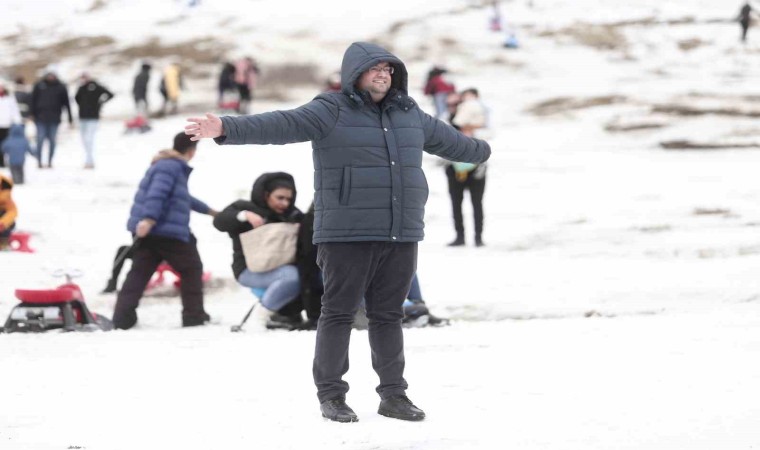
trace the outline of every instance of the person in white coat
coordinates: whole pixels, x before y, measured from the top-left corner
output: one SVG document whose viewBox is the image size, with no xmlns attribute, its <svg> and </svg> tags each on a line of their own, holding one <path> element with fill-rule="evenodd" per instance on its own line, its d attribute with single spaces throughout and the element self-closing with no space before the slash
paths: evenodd
<svg viewBox="0 0 760 450">
<path fill-rule="evenodd" d="M 21 124 L 22 120 L 17 102 L 15 98 L 8 90 L 4 82 L 0 80 L 0 146 L 2 146 L 2 142 L 8 137 L 11 125 L 16 124 Z M 0 153 L 0 167 L 5 167 L 4 157 L 2 153 Z"/>
</svg>

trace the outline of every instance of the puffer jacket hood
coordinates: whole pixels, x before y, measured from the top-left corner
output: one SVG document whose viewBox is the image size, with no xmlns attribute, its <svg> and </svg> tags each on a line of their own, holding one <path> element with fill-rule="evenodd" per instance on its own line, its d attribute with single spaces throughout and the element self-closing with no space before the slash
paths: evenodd
<svg viewBox="0 0 760 450">
<path fill-rule="evenodd" d="M 251 202 L 262 209 L 269 210 L 265 198 L 265 194 L 267 190 L 267 185 L 271 182 L 277 179 L 281 179 L 293 186 L 293 199 L 289 207 L 282 216 L 290 216 L 295 209 L 295 205 L 297 192 L 295 188 L 295 182 L 293 176 L 284 172 L 274 172 L 272 173 L 264 173 L 255 180 L 251 192 Z"/>
<path fill-rule="evenodd" d="M 25 126 L 22 124 L 15 124 L 11 126 L 9 134 L 9 138 L 24 138 L 25 140 Z"/>
<path fill-rule="evenodd" d="M 177 159 L 186 162 L 188 161 L 186 157 L 182 154 L 176 150 L 172 149 L 165 149 L 160 151 L 155 155 L 152 158 L 151 164 L 154 164 L 159 161 L 166 159 Z"/>
<path fill-rule="evenodd" d="M 393 54 L 381 47 L 375 44 L 364 42 L 355 42 L 349 46 L 344 55 L 341 70 L 341 82 L 342 92 L 348 95 L 357 93 L 355 86 L 356 82 L 361 75 L 370 68 L 382 62 L 387 62 L 394 67 L 394 73 L 392 77 L 391 89 L 395 89 L 408 96 L 408 75 L 407 70 L 403 62 Z"/>
</svg>

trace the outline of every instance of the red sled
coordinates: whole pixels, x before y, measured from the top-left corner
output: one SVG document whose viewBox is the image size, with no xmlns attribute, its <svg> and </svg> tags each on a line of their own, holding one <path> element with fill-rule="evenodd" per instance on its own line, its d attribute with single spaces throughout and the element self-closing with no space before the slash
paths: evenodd
<svg viewBox="0 0 760 450">
<path fill-rule="evenodd" d="M 54 289 L 42 290 L 35 290 L 17 289 L 14 296 L 22 302 L 14 307 L 0 332 L 12 333 L 17 332 L 42 332 L 57 329 L 64 331 L 108 331 L 113 329 L 113 323 L 108 319 L 92 312 L 87 308 L 80 287 L 71 281 L 71 275 L 66 274 L 67 282 Z"/>
<path fill-rule="evenodd" d="M 126 121 L 125 124 L 127 133 L 132 132 L 138 132 L 143 133 L 151 130 L 151 128 L 146 117 L 139 115 L 135 117 Z"/>
</svg>

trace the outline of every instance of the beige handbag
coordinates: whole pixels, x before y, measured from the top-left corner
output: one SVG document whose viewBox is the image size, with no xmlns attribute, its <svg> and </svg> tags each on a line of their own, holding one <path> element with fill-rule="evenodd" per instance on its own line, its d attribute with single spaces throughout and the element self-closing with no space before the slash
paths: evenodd
<svg viewBox="0 0 760 450">
<path fill-rule="evenodd" d="M 296 252 L 299 223 L 269 223 L 240 234 L 239 236 L 248 271 L 257 272 L 267 272 L 287 264 L 293 264 L 296 260 Z"/>
</svg>

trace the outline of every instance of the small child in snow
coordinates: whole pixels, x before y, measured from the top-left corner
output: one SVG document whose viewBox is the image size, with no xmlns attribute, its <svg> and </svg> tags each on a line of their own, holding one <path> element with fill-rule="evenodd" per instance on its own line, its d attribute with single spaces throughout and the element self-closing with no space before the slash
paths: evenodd
<svg viewBox="0 0 760 450">
<path fill-rule="evenodd" d="M 10 167 L 12 178 L 15 184 L 19 185 L 24 184 L 24 166 L 26 154 L 28 153 L 35 156 L 31 146 L 25 136 L 24 125 L 20 124 L 11 125 L 10 133 L 8 137 L 3 141 L 1 151 L 8 155 L 8 163 Z"/>
</svg>

